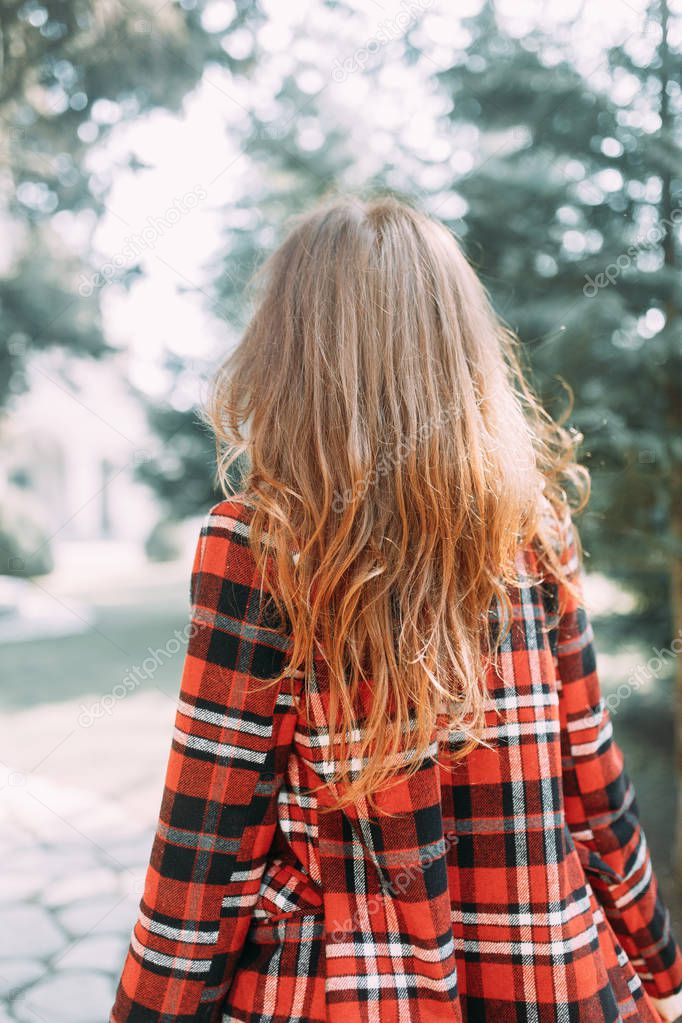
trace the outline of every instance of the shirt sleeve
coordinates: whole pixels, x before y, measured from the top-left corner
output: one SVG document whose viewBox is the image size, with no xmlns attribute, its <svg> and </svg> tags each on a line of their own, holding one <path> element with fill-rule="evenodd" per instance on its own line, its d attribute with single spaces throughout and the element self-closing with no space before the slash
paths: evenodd
<svg viewBox="0 0 682 1023">
<path fill-rule="evenodd" d="M 583 599 L 583 578 L 571 516 L 565 522 L 561 562 L 579 593 L 571 595 L 565 586 L 559 586 L 559 614 L 556 638 L 562 736 L 563 785 L 567 826 L 589 871 L 591 885 L 619 941 L 664 1020 L 675 1020 L 682 1012 L 682 957 L 671 930 L 670 914 L 660 898 L 647 844 L 639 819 L 635 791 L 624 767 L 622 753 L 614 738 L 611 719 L 600 688 L 593 634 Z"/>
<path fill-rule="evenodd" d="M 215 1023 L 246 938 L 277 821 L 277 798 L 295 729 L 292 691 L 288 681 L 263 685 L 282 671 L 289 642 L 282 630 L 276 631 L 250 548 L 243 506 L 225 501 L 209 513 L 198 542 L 192 574 L 190 632 L 160 814 L 139 910 L 110 1019 L 111 1023 Z"/>
</svg>

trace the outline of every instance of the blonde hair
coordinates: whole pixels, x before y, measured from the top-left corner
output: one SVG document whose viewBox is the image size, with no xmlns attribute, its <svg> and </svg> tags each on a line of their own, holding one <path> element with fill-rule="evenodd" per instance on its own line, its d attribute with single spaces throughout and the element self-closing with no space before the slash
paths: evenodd
<svg viewBox="0 0 682 1023">
<path fill-rule="evenodd" d="M 337 806 L 372 795 L 398 774 L 403 733 L 408 729 L 413 743 L 407 771 L 417 771 L 431 744 L 437 715 L 447 709 L 449 727 L 469 737 L 456 755 L 464 755 L 482 739 L 487 668 L 498 648 L 489 639 L 490 608 L 496 603 L 501 613 L 499 639 L 510 627 L 509 587 L 517 584 L 516 553 L 532 540 L 558 576 L 563 571 L 539 510 L 542 494 L 560 524 L 568 509 L 567 480 L 586 499 L 588 476 L 575 462 L 577 438 L 540 407 L 523 375 L 515 337 L 497 320 L 481 284 L 450 232 L 441 224 L 392 196 L 375 198 L 335 197 L 295 221 L 289 234 L 258 272 L 258 304 L 241 340 L 215 378 L 208 412 L 218 445 L 219 477 L 230 494 L 228 469 L 242 452 L 250 461 L 240 497 L 254 505 L 250 541 L 262 573 L 270 557 L 275 566 L 272 598 L 292 630 L 291 658 L 276 681 L 300 668 L 308 678 L 315 658 L 322 657 L 328 669 L 330 749 L 337 749 L 335 781 L 347 787 Z M 372 698 L 357 742 L 349 740 L 358 723 L 361 688 L 370 681 Z M 363 766 L 351 772 L 350 750 Z"/>
</svg>

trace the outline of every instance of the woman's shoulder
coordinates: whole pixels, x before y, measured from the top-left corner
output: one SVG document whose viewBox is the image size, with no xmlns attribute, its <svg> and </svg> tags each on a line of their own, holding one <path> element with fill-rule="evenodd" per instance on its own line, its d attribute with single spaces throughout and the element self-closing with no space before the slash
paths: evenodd
<svg viewBox="0 0 682 1023">
<path fill-rule="evenodd" d="M 227 532 L 248 537 L 255 507 L 248 497 L 240 492 L 223 499 L 211 507 L 205 516 L 203 527 L 205 533 L 216 531 Z"/>
<path fill-rule="evenodd" d="M 548 596 L 554 612 L 562 614 L 574 608 L 582 599 L 582 564 L 580 540 L 574 523 L 572 510 L 567 501 L 550 501 L 543 492 L 539 506 L 536 533 L 527 550 L 527 563 L 531 565 L 543 602 Z"/>
<path fill-rule="evenodd" d="M 250 541 L 251 521 L 253 510 L 238 494 L 217 502 L 204 514 L 199 532 L 192 576 L 197 577 L 204 572 L 224 578 L 239 565 L 243 575 L 244 566 L 251 563 Z"/>
</svg>

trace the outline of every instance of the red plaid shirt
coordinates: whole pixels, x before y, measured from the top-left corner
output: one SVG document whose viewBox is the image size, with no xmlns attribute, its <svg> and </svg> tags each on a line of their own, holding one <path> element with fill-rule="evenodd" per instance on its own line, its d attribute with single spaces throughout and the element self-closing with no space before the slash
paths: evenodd
<svg viewBox="0 0 682 1023">
<path fill-rule="evenodd" d="M 193 632 L 188 648 L 162 806 L 142 899 L 111 1018 L 112 1023 L 446 1023 L 570 1023 L 655 1022 L 682 1012 L 682 961 L 657 889 L 634 798 L 599 687 L 591 630 L 581 600 L 570 599 L 557 619 L 559 586 L 545 575 L 543 586 L 531 583 L 538 562 L 532 549 L 518 554 L 529 581 L 513 592 L 513 629 L 500 648 L 500 677 L 490 673 L 486 741 L 454 767 L 438 762 L 438 751 L 462 739 L 436 730 L 430 755 L 416 774 L 380 794 L 377 802 L 393 816 L 373 816 L 362 801 L 343 811 L 318 812 L 332 800 L 328 786 L 313 791 L 329 774 L 324 663 L 308 682 L 312 693 L 310 718 L 297 713 L 293 696 L 302 694 L 302 679 L 262 687 L 283 665 L 289 639 L 273 630 L 248 544 L 250 508 L 232 499 L 213 508 L 202 531 L 193 571 Z M 576 552 L 569 520 L 562 554 L 565 565 L 577 572 Z"/>
</svg>

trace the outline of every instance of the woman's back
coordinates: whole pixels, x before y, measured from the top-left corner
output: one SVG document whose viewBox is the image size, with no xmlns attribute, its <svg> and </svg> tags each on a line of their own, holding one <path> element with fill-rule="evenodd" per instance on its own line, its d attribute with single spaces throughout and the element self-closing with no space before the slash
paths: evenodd
<svg viewBox="0 0 682 1023">
<path fill-rule="evenodd" d="M 524 378 L 517 340 L 500 324 L 476 275 L 446 227 L 387 196 L 376 200 L 334 199 L 301 219 L 264 266 L 259 302 L 240 342 L 216 378 L 209 407 L 226 501 L 212 509 L 199 542 L 194 566 L 192 627 L 162 808 L 143 898 L 112 1017 L 113 1023 L 361 1023 L 495 1021 L 502 1023 L 656 1023 L 657 1010 L 672 1019 L 682 1007 L 682 960 L 658 895 L 634 802 L 600 692 L 579 577 L 579 546 L 569 509 L 586 501 L 587 472 L 576 461 L 577 436 L 546 414 Z M 241 452 L 248 457 L 238 496 L 230 485 L 228 469 Z"/>
<path fill-rule="evenodd" d="M 271 678 L 285 658 L 286 639 L 260 624 L 264 607 L 248 542 L 251 510 L 231 500 L 213 509 L 202 532 L 195 564 L 193 625 L 161 818 L 142 906 L 112 1019 L 259 1021 L 501 1021 L 658 1021 L 650 995 L 662 1005 L 682 982 L 682 966 L 653 878 L 633 799 L 598 686 L 591 633 L 582 604 L 573 599 L 557 620 L 560 587 L 550 579 L 512 592 L 513 624 L 501 645 L 498 673 L 490 672 L 484 742 L 453 767 L 437 761 L 460 738 L 436 732 L 431 755 L 417 772 L 377 795 L 378 814 L 363 801 L 327 813 L 333 792 L 319 783 L 331 775 L 325 661 L 309 684 L 310 709 L 304 712 L 303 678 L 262 689 L 257 680 Z M 519 554 L 520 571 L 537 578 L 537 555 L 530 549 Z M 569 528 L 561 558 L 570 572 L 576 561 Z"/>
</svg>

